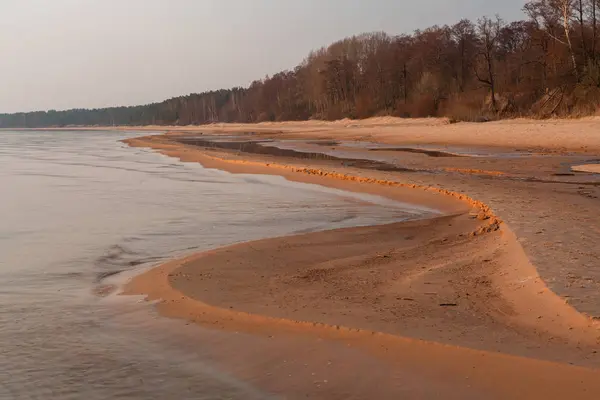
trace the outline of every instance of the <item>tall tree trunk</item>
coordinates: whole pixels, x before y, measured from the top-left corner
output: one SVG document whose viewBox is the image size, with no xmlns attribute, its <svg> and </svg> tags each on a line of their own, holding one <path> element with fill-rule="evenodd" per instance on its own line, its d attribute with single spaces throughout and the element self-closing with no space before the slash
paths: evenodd
<svg viewBox="0 0 600 400">
<path fill-rule="evenodd" d="M 592 39 L 592 56 L 594 61 L 596 61 L 597 57 L 596 58 L 597 27 L 597 16 L 596 14 L 597 10 L 597 6 L 598 0 L 592 0 L 592 32 L 593 30 Z"/>
<path fill-rule="evenodd" d="M 403 68 L 404 89 L 404 103 L 406 104 L 408 100 L 408 79 L 407 66 L 405 62 Z"/>
<path fill-rule="evenodd" d="M 578 83 L 580 81 L 580 77 L 577 63 L 575 53 L 573 47 L 571 38 L 570 25 L 569 21 L 571 16 L 571 0 L 561 0 L 561 9 L 563 17 L 563 27 L 567 44 L 570 54 L 573 70 L 574 75 Z"/>
<path fill-rule="evenodd" d="M 488 68 L 489 80 L 491 95 L 491 101 L 493 110 L 496 112 L 498 111 L 497 107 L 495 94 L 496 94 L 495 80 L 493 68 L 493 61 L 491 55 L 487 57 L 487 64 Z"/>
<path fill-rule="evenodd" d="M 584 15 L 584 9 L 583 0 L 578 0 L 578 20 L 580 29 L 581 41 L 582 48 L 586 58 L 590 57 L 589 56 L 589 52 L 587 47 L 587 43 L 585 39 L 585 25 L 584 18 L 583 13 Z"/>
<path fill-rule="evenodd" d="M 465 88 L 466 75 L 465 50 L 466 45 L 464 40 L 465 39 L 461 40 L 461 52 L 460 56 L 461 64 L 461 73 L 459 86 L 459 90 L 461 93 L 464 92 Z"/>
</svg>

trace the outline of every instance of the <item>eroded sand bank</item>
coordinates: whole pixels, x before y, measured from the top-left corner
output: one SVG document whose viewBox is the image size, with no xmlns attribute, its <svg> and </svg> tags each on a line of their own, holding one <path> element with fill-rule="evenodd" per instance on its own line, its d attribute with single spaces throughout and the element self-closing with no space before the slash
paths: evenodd
<svg viewBox="0 0 600 400">
<path fill-rule="evenodd" d="M 405 176 L 383 171 L 364 171 L 327 162 L 310 162 L 202 149 L 172 141 L 173 137 L 154 137 L 130 140 L 129 145 L 151 147 L 167 155 L 232 172 L 278 174 L 292 180 L 322 184 L 333 187 L 372 193 L 438 208 L 446 215 L 437 219 L 376 227 L 358 228 L 273 239 L 229 247 L 171 262 L 134 279 L 127 289 L 127 293 L 148 295 L 150 299 L 161 299 L 159 309 L 165 314 L 224 329 L 267 335 L 283 332 L 352 342 L 369 352 L 386 347 L 385 355 L 400 369 L 419 365 L 421 376 L 431 384 L 440 383 L 440 376 L 452 381 L 471 370 L 468 386 L 492 391 L 490 398 L 596 398 L 600 392 L 597 370 L 568 366 L 573 363 L 588 367 L 598 366 L 595 350 L 598 338 L 598 325 L 548 288 L 530 259 L 532 254 L 523 250 L 519 239 L 502 219 L 513 219 L 513 214 L 500 212 L 473 196 L 496 182 L 469 182 L 470 171 L 483 171 L 478 163 L 453 160 L 445 168 L 463 171 L 439 177 L 435 184 L 420 176 Z M 513 196 L 519 195 L 521 180 L 508 180 L 500 185 Z M 411 159 L 415 163 L 426 166 L 431 160 Z M 501 191 L 487 190 L 489 196 L 500 196 Z M 495 171 L 506 166 L 494 162 Z"/>
</svg>

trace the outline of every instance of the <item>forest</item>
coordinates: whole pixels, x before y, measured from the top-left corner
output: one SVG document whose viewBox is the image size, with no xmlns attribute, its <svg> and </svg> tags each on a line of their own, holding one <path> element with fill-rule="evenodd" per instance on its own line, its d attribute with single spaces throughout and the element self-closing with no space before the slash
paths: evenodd
<svg viewBox="0 0 600 400">
<path fill-rule="evenodd" d="M 499 16 L 481 18 L 476 21 L 462 20 L 453 25 L 435 26 L 409 34 L 392 36 L 382 32 L 368 33 L 344 39 L 310 53 L 297 67 L 253 82 L 246 88 L 239 87 L 182 96 L 147 105 L 96 109 L 79 109 L 9 114 L 0 114 L 0 128 L 135 125 L 191 125 L 221 122 L 253 122 L 314 119 L 366 118 L 374 116 L 389 115 L 409 118 L 439 116 L 456 121 L 484 121 L 501 118 L 526 117 L 537 118 L 583 116 L 597 114 L 600 104 L 600 51 L 598 25 L 600 0 L 531 0 L 524 5 L 526 19 L 508 23 Z"/>
</svg>

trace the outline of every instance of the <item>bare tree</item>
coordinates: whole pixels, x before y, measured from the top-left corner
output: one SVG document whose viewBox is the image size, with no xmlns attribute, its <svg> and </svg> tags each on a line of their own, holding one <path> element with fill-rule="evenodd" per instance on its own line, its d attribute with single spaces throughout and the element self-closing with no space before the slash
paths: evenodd
<svg viewBox="0 0 600 400">
<path fill-rule="evenodd" d="M 451 28 L 452 37 L 456 44 L 457 48 L 458 64 L 455 78 L 458 84 L 459 92 L 464 92 L 466 85 L 474 54 L 476 50 L 477 39 L 475 29 L 475 27 L 472 22 L 466 19 L 463 19 Z"/>
<path fill-rule="evenodd" d="M 586 4 L 588 0 L 575 0 L 573 5 L 574 7 L 574 11 L 577 15 L 576 16 L 579 27 L 580 37 L 582 50 L 586 57 L 590 56 L 589 55 L 589 51 L 587 47 L 586 35 L 585 30 L 586 29 L 585 24 L 584 16 Z"/>
<path fill-rule="evenodd" d="M 572 27 L 572 21 L 574 17 L 574 5 L 576 0 L 533 0 L 525 5 L 524 9 L 532 19 L 545 28 L 546 33 L 556 41 L 567 46 L 570 55 L 572 67 L 572 71 L 577 81 L 580 81 L 579 69 L 576 56 L 571 37 Z M 554 29 L 557 25 L 561 27 L 563 39 L 556 34 Z"/>
<path fill-rule="evenodd" d="M 501 30 L 504 24 L 503 20 L 498 15 L 493 19 L 485 17 L 478 20 L 477 31 L 480 41 L 480 50 L 478 53 L 478 58 L 480 62 L 475 65 L 475 74 L 479 82 L 484 84 L 489 87 L 491 96 L 491 104 L 494 111 L 497 111 L 496 92 L 496 73 L 495 69 L 497 45 Z"/>
</svg>

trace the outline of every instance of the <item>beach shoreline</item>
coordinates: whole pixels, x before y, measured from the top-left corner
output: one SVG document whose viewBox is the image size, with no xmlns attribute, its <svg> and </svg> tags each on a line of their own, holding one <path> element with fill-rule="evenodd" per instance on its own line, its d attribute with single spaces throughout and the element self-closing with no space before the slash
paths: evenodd
<svg viewBox="0 0 600 400">
<path fill-rule="evenodd" d="M 125 288 L 124 294 L 141 295 L 156 303 L 161 315 L 193 322 L 215 329 L 261 335 L 299 335 L 349 343 L 369 351 L 382 347 L 406 353 L 428 354 L 427 369 L 441 360 L 460 360 L 457 365 L 436 372 L 447 378 L 465 372 L 459 365 L 473 367 L 513 382 L 524 381 L 520 393 L 528 393 L 527 398 L 560 398 L 577 392 L 580 398 L 593 398 L 600 390 L 586 384 L 585 392 L 578 392 L 576 380 L 588 373 L 597 377 L 600 361 L 596 356 L 599 334 L 597 321 L 572 307 L 569 301 L 547 286 L 548 276 L 538 274 L 539 260 L 523 249 L 523 239 L 504 221 L 505 211 L 500 213 L 470 193 L 470 186 L 456 185 L 457 191 L 448 189 L 470 177 L 482 176 L 481 186 L 490 187 L 486 177 L 510 179 L 506 172 L 492 173 L 476 168 L 461 168 L 457 175 L 449 172 L 437 181 L 411 179 L 410 171 L 407 175 L 359 169 L 333 162 L 260 155 L 191 145 L 179 140 L 193 133 L 171 132 L 167 134 L 127 139 L 129 146 L 148 148 L 167 156 L 232 173 L 279 175 L 291 181 L 316 184 L 338 189 L 371 194 L 439 210 L 442 214 L 437 218 L 386 225 L 328 231 L 270 239 L 220 248 L 171 261 L 134 278 Z M 546 393 L 549 383 L 533 383 L 538 370 L 543 366 L 545 377 L 558 374 L 574 381 L 560 385 L 570 388 L 560 396 L 557 386 Z M 513 398 L 516 391 L 487 383 L 481 375 L 473 383 Z M 418 362 L 409 358 L 400 363 L 399 369 Z M 474 361 L 475 354 L 488 360 L 485 366 Z M 580 365 L 582 370 L 561 370 L 570 364 Z M 507 359 L 514 368 L 501 369 Z"/>
<path fill-rule="evenodd" d="M 474 218 L 481 222 L 470 231 L 463 233 L 472 237 L 498 231 L 503 238 L 510 238 L 509 246 L 516 247 L 513 252 L 526 259 L 519 247 L 516 237 L 510 229 L 487 205 L 464 194 L 432 187 L 421 186 L 394 181 L 389 181 L 343 173 L 320 168 L 300 168 L 290 163 L 276 163 L 269 161 L 250 160 L 245 157 L 227 158 L 225 154 L 207 151 L 171 141 L 168 136 L 160 135 L 129 139 L 125 141 L 129 146 L 150 148 L 170 157 L 174 157 L 186 162 L 197 162 L 208 168 L 220 169 L 232 173 L 277 175 L 296 182 L 318 184 L 332 188 L 377 195 L 400 201 L 436 208 L 446 216 L 469 215 Z M 572 337 L 573 323 L 580 328 L 596 326 L 592 320 L 578 313 L 553 294 L 536 275 L 534 267 L 526 260 L 526 266 L 520 265 L 515 271 L 522 274 L 539 286 L 535 290 L 536 294 L 545 293 L 551 299 L 552 313 L 564 308 L 564 315 L 570 315 L 570 322 L 553 333 L 561 332 L 561 336 Z M 587 339 L 591 343 L 597 343 L 594 327 Z M 532 302 L 528 300 L 521 308 L 529 310 L 527 315 L 531 314 Z M 536 308 L 535 313 L 544 316 L 545 303 Z M 528 321 L 537 326 L 544 326 L 536 321 Z M 508 271 L 503 271 L 502 275 L 508 275 Z M 336 171 L 345 168 L 337 166 Z M 535 292 L 530 287 L 529 292 Z"/>
<path fill-rule="evenodd" d="M 597 344 L 597 323 L 574 309 L 548 288 L 523 250 L 516 236 L 488 205 L 465 194 L 435 187 L 382 179 L 341 166 L 313 162 L 309 166 L 290 160 L 267 159 L 198 148 L 173 141 L 174 134 L 128 139 L 129 146 L 151 148 L 163 154 L 187 162 L 198 162 L 205 167 L 240 173 L 280 175 L 289 180 L 378 195 L 410 203 L 436 208 L 453 221 L 449 232 L 445 226 L 415 228 L 409 224 L 427 224 L 427 221 L 401 223 L 390 226 L 355 228 L 246 243 L 174 260 L 134 278 L 126 287 L 124 293 L 148 296 L 147 300 L 159 300 L 158 311 L 165 316 L 181 318 L 214 328 L 261 334 L 287 333 L 315 335 L 345 341 L 355 333 L 360 336 L 361 346 L 372 347 L 381 338 L 409 341 L 424 346 L 437 342 L 444 343 L 457 352 L 484 351 L 488 358 L 495 359 L 497 351 L 530 358 L 526 362 L 544 359 L 567 363 L 565 356 L 576 347 L 587 352 Z M 244 275 L 244 280 L 250 282 L 242 289 L 245 294 L 237 304 L 225 301 L 217 294 L 232 293 L 240 288 L 229 288 L 226 282 L 236 281 L 252 265 L 270 265 L 265 258 L 253 259 L 248 250 L 259 246 L 261 255 L 279 254 L 286 260 L 300 257 L 287 249 L 300 246 L 305 249 L 316 243 L 333 243 L 341 237 L 356 236 L 351 242 L 356 245 L 367 236 L 384 242 L 389 229 L 395 232 L 411 231 L 426 236 L 437 231 L 437 240 L 462 246 L 462 265 L 425 266 L 426 274 L 417 269 L 428 262 L 425 258 L 415 257 L 414 264 L 400 263 L 392 256 L 383 258 L 387 267 L 408 269 L 426 285 L 443 291 L 450 288 L 447 294 L 454 296 L 459 292 L 475 300 L 432 301 L 425 296 L 415 299 L 414 291 L 397 290 L 392 294 L 405 302 L 418 303 L 420 313 L 437 321 L 437 325 L 426 327 L 409 318 L 396 330 L 399 319 L 392 324 L 380 326 L 363 322 L 378 316 L 382 308 L 365 307 L 360 301 L 349 312 L 367 317 L 358 323 L 356 318 L 315 317 L 311 313 L 302 315 L 290 305 L 306 299 L 301 291 L 292 295 L 299 296 L 287 305 L 280 303 L 275 311 L 265 306 L 265 299 L 252 305 L 246 300 L 261 297 L 254 290 L 261 285 L 261 280 Z M 353 255 L 346 251 L 310 265 L 310 260 L 302 260 L 306 269 L 320 273 L 345 264 Z M 279 271 L 279 281 L 267 303 L 281 300 L 297 287 L 287 281 L 299 278 L 296 271 Z M 473 338 L 491 330 L 503 332 L 494 343 L 484 340 L 479 343 Z M 227 266 L 235 263 L 230 260 L 249 260 L 245 267 L 227 271 Z M 392 253 L 407 244 L 398 239 L 386 244 Z M 460 304 L 462 316 L 447 318 L 446 308 L 454 309 Z M 462 282 L 457 284 L 433 286 L 422 278 L 451 282 Z M 435 277 L 437 269 L 457 269 L 451 276 Z M 222 269 L 226 271 L 212 283 L 206 277 Z M 484 321 L 474 322 L 464 315 L 477 312 Z M 598 366 L 595 357 L 579 365 Z M 378 259 L 386 248 L 379 248 L 371 256 Z M 448 330 L 450 334 L 440 335 L 431 334 L 442 329 Z M 444 351 L 435 351 L 435 358 L 444 357 Z M 460 274 L 470 270 L 468 280 Z M 533 346 L 540 346 L 537 351 L 528 351 Z M 432 255 L 425 247 L 418 250 Z M 321 276 L 315 282 L 329 279 Z M 268 268 L 258 273 L 268 274 Z M 494 369 L 500 364 L 492 361 Z M 481 248 L 493 251 L 478 252 Z M 323 263 L 330 265 L 322 270 Z M 213 266 L 206 272 L 207 264 Z"/>
</svg>

